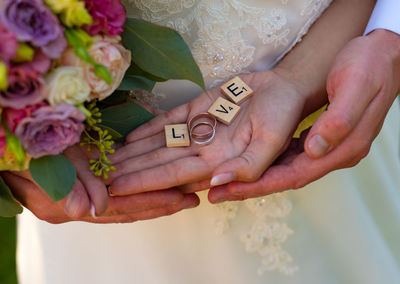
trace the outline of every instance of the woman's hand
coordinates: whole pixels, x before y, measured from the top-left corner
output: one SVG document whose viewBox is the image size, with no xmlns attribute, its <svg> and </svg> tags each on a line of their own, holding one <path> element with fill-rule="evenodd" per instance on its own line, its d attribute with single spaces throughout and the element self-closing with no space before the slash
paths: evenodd
<svg viewBox="0 0 400 284">
<path fill-rule="evenodd" d="M 298 123 L 302 119 L 306 91 L 304 87 L 289 79 L 278 71 L 259 72 L 241 77 L 254 91 L 255 95 L 247 101 L 240 105 L 241 109 L 239 114 L 229 127 L 220 123 L 217 126 L 215 139 L 208 145 L 202 146 L 192 143 L 191 147 L 177 148 L 165 148 L 165 141 L 164 126 L 168 124 L 185 123 L 193 116 L 199 113 L 206 112 L 217 97 L 222 96 L 218 87 L 206 94 L 202 94 L 191 102 L 159 116 L 131 133 L 127 139 L 128 144 L 117 151 L 115 155 L 111 158 L 117 170 L 110 175 L 111 186 L 110 191 L 115 195 L 121 196 L 162 189 L 183 185 L 186 192 L 190 192 L 209 188 L 210 184 L 215 185 L 234 181 L 256 181 L 260 176 L 286 148 Z"/>
</svg>

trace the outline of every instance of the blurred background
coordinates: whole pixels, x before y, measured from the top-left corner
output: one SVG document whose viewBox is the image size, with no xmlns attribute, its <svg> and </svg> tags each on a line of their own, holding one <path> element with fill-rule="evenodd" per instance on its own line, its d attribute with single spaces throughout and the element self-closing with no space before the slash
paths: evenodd
<svg viewBox="0 0 400 284">
<path fill-rule="evenodd" d="M 0 284 L 17 284 L 16 263 L 16 236 L 17 238 L 16 229 L 16 218 L 4 218 L 0 217 Z"/>
</svg>

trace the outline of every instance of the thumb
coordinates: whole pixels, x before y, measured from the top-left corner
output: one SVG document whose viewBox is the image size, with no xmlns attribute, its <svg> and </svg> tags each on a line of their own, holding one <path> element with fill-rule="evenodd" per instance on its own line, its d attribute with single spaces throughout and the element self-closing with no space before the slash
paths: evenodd
<svg viewBox="0 0 400 284">
<path fill-rule="evenodd" d="M 262 137 L 253 139 L 244 152 L 239 156 L 225 162 L 214 170 L 213 176 L 210 182 L 211 186 L 216 186 L 229 183 L 235 180 L 237 181 L 252 182 L 257 180 L 279 155 L 281 151 L 284 147 L 285 141 L 280 139 L 263 139 Z"/>
<path fill-rule="evenodd" d="M 330 103 L 328 108 L 318 119 L 311 129 L 305 142 L 305 151 L 310 158 L 319 158 L 325 155 L 336 147 L 349 135 L 359 122 L 368 106 L 377 93 L 367 80 L 356 80 L 350 76 L 343 80 L 328 80 L 328 92 Z M 329 83 L 333 81 L 333 85 Z"/>
</svg>

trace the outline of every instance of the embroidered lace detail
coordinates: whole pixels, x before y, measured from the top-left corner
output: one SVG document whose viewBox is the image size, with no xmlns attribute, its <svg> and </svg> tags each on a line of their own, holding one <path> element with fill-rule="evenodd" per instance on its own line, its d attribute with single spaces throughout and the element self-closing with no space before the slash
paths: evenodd
<svg viewBox="0 0 400 284">
<path fill-rule="evenodd" d="M 298 270 L 298 266 L 293 264 L 293 259 L 289 253 L 282 248 L 284 244 L 293 232 L 282 219 L 286 218 L 290 213 L 292 209 L 292 203 L 285 197 L 286 193 L 279 193 L 268 196 L 254 199 L 245 200 L 246 207 L 252 214 L 254 221 L 249 230 L 240 236 L 240 240 L 244 243 L 246 251 L 250 253 L 257 253 L 261 258 L 261 264 L 257 271 L 260 276 L 267 271 L 277 271 L 286 275 L 291 275 Z M 216 206 L 221 213 L 216 219 L 216 230 L 218 234 L 224 233 L 229 229 L 229 225 L 235 218 L 241 202 L 226 202 Z"/>
<path fill-rule="evenodd" d="M 216 232 L 219 236 L 226 232 L 229 228 L 229 222 L 235 218 L 239 207 L 239 202 L 225 202 L 221 204 L 219 204 L 216 206 L 219 212 L 219 213 L 215 220 Z"/>
<path fill-rule="evenodd" d="M 319 0 L 307 0 L 307 2 L 304 7 L 301 13 L 302 16 L 306 15 L 308 16 L 314 13 L 315 12 L 320 12 L 321 10 L 325 5 L 327 1 Z"/>
<path fill-rule="evenodd" d="M 287 36 L 289 32 L 285 10 L 279 8 L 267 9 L 249 6 L 236 0 L 223 0 L 219 1 L 209 0 L 177 0 L 173 1 L 161 0 L 124 0 L 134 7 L 133 15 L 158 24 L 170 27 L 180 32 L 187 42 L 191 43 L 192 52 L 201 69 L 206 81 L 224 80 L 244 71 L 253 61 L 255 47 L 250 45 L 243 34 L 243 29 L 252 27 L 264 44 L 271 44 L 275 47 L 288 44 Z M 286 5 L 287 1 L 281 0 L 282 5 Z M 193 42 L 189 39 L 193 37 L 197 39 Z"/>
<path fill-rule="evenodd" d="M 264 45 L 269 45 L 272 52 L 279 47 L 288 50 L 287 45 L 291 47 L 299 40 L 300 36 L 293 42 L 289 42 L 291 30 L 288 24 L 287 6 L 288 0 L 282 0 L 269 4 L 272 8 L 268 9 L 245 4 L 238 0 L 222 0 L 218 1 L 210 0 L 123 0 L 128 7 L 128 17 L 138 17 L 162 25 L 170 27 L 178 31 L 190 45 L 193 54 L 202 72 L 208 87 L 212 87 L 240 73 L 248 73 L 247 68 L 254 62 L 255 47 L 249 43 L 255 40 L 250 36 L 255 33 Z M 302 16 L 310 17 L 312 23 L 320 14 L 323 8 L 329 4 L 331 0 L 304 0 L 305 4 L 300 12 Z M 305 32 L 311 24 L 303 28 Z"/>
<path fill-rule="evenodd" d="M 258 270 L 260 275 L 267 271 L 278 271 L 286 275 L 290 275 L 297 271 L 298 267 L 292 264 L 293 259 L 289 253 L 283 249 L 283 245 L 293 232 L 286 223 L 279 220 L 288 216 L 292 209 L 292 203 L 287 199 L 283 193 L 275 194 L 260 198 L 245 200 L 246 207 L 255 215 L 255 220 L 250 230 L 246 233 L 242 234 L 241 241 L 244 242 L 247 252 L 257 252 L 261 257 L 261 264 Z"/>
</svg>

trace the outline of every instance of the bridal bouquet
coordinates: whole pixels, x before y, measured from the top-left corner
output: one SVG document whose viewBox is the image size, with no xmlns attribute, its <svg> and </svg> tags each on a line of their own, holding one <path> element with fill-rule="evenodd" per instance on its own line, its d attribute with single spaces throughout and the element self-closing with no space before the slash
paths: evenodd
<svg viewBox="0 0 400 284">
<path fill-rule="evenodd" d="M 34 180 L 56 201 L 65 197 L 73 188 L 76 178 L 75 167 L 61 154 L 65 149 L 78 143 L 97 147 L 100 153 L 98 160 L 91 160 L 88 165 L 95 175 L 107 177 L 109 170 L 115 170 L 106 155 L 113 153 L 112 145 L 115 139 L 121 139 L 137 125 L 150 119 L 151 115 L 134 103 L 126 99 L 128 95 L 123 90 L 151 90 L 156 82 L 172 79 L 188 79 L 204 88 L 204 83 L 199 69 L 194 61 L 189 49 L 179 35 L 171 29 L 154 25 L 137 19 L 126 19 L 125 9 L 119 0 L 0 0 L 0 170 L 29 170 Z M 11 216 L 21 211 L 20 206 L 13 201 L 10 191 L 0 177 L 0 216 Z"/>
</svg>

